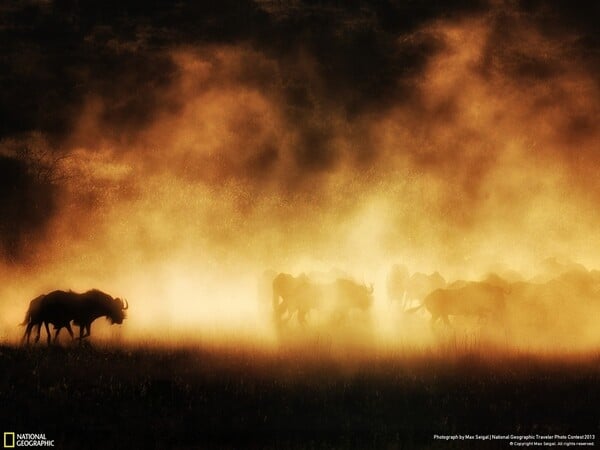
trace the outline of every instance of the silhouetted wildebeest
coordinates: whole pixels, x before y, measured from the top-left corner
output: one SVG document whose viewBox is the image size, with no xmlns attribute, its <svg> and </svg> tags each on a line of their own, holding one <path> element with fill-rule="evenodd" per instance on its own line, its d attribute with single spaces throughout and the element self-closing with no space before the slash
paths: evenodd
<svg viewBox="0 0 600 450">
<path fill-rule="evenodd" d="M 36 343 L 39 339 L 40 327 L 44 323 L 48 336 L 48 343 L 50 343 L 50 333 L 47 324 L 53 324 L 56 331 L 54 341 L 56 341 L 62 328 L 66 328 L 73 339 L 74 336 L 70 325 L 71 321 L 80 328 L 79 339 L 90 336 L 92 322 L 96 319 L 104 316 L 113 324 L 121 324 L 125 317 L 125 312 L 128 308 L 128 303 L 95 289 L 81 294 L 70 291 L 57 290 L 38 297 L 31 301 L 23 325 L 27 325 L 23 339 L 29 341 L 31 330 L 37 325 Z"/>
<path fill-rule="evenodd" d="M 421 301 L 430 293 L 437 289 L 446 287 L 446 281 L 437 271 L 429 275 L 423 273 L 417 272 L 410 275 L 406 266 L 400 265 L 394 265 L 391 270 L 387 280 L 388 297 L 390 302 L 399 301 L 402 312 L 414 301 Z"/>
<path fill-rule="evenodd" d="M 445 324 L 450 325 L 448 316 L 454 315 L 467 316 L 472 315 L 480 317 L 488 317 L 502 322 L 506 305 L 505 298 L 508 292 L 506 288 L 500 286 L 496 286 L 483 282 L 469 282 L 465 285 L 455 289 L 438 289 L 427 295 L 420 306 L 407 310 L 411 314 L 424 306 L 431 314 L 431 325 L 433 326 L 439 319 L 443 320 Z"/>
<path fill-rule="evenodd" d="M 321 294 L 310 281 L 308 277 L 303 274 L 297 277 L 285 273 L 281 273 L 274 278 L 272 285 L 272 305 L 275 318 L 279 323 L 287 312 L 287 320 L 289 320 L 294 313 L 297 313 L 297 319 L 302 324 L 306 324 L 306 317 L 310 310 L 317 307 L 321 301 Z"/>
<path fill-rule="evenodd" d="M 334 318 L 336 321 L 344 320 L 351 311 L 355 310 L 365 312 L 370 308 L 373 303 L 373 295 L 374 289 L 372 284 L 368 287 L 363 284 L 359 284 L 351 280 L 339 278 L 335 281 L 333 287 L 333 302 L 332 307 Z"/>
<path fill-rule="evenodd" d="M 311 310 L 318 309 L 326 312 L 331 318 L 339 321 L 344 319 L 353 310 L 367 311 L 373 303 L 373 286 L 368 287 L 347 279 L 340 278 L 330 283 L 315 283 L 307 276 L 303 274 L 297 277 L 281 272 L 273 281 L 272 287 L 273 291 L 272 304 L 275 317 L 278 323 L 287 322 L 296 313 L 299 324 L 305 325 L 307 316 Z"/>
<path fill-rule="evenodd" d="M 406 291 L 406 296 L 407 306 L 413 301 L 423 301 L 426 296 L 436 290 L 441 289 L 446 287 L 446 280 L 437 271 L 429 275 L 423 273 L 417 272 L 412 274 L 407 284 Z"/>
<path fill-rule="evenodd" d="M 70 324 L 70 319 L 60 319 L 56 317 L 51 318 L 43 312 L 46 308 L 44 301 L 45 295 L 40 295 L 31 301 L 24 321 L 21 325 L 27 325 L 22 341 L 29 343 L 31 331 L 35 327 L 37 327 L 37 333 L 35 339 L 36 344 L 40 338 L 41 325 L 44 324 L 46 330 L 48 343 L 50 343 L 51 338 L 51 334 L 48 326 L 50 323 L 54 326 L 56 330 L 66 327 L 72 338 L 73 334 Z"/>
</svg>

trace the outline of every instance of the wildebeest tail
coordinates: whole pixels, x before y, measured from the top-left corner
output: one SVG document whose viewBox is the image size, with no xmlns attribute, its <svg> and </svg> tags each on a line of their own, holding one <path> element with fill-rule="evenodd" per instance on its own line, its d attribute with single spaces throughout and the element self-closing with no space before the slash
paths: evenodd
<svg viewBox="0 0 600 450">
<path fill-rule="evenodd" d="M 24 326 L 28 324 L 30 320 L 31 316 L 31 312 L 29 308 L 26 313 L 25 318 L 23 322 L 18 325 L 20 326 Z"/>
<path fill-rule="evenodd" d="M 19 325 L 23 326 L 27 325 L 31 320 L 31 316 L 38 310 L 39 310 L 40 306 L 44 299 L 45 295 L 40 295 L 31 301 L 30 303 L 23 322 Z"/>
<path fill-rule="evenodd" d="M 404 312 L 409 313 L 413 313 L 417 311 L 425 306 L 424 303 L 421 303 L 419 306 L 408 309 Z"/>
</svg>

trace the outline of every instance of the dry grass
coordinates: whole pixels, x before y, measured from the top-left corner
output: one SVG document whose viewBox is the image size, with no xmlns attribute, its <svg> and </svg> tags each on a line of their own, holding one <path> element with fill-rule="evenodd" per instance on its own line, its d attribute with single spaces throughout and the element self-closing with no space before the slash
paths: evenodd
<svg viewBox="0 0 600 450">
<path fill-rule="evenodd" d="M 431 435 L 461 433 L 590 432 L 599 429 L 600 355 L 565 358 L 451 348 L 355 356 L 286 351 L 199 347 L 169 349 L 143 345 L 126 348 L 97 347 L 91 348 L 0 347 L 0 421 L 5 429 L 20 432 L 44 432 L 62 448 L 394 448 L 452 448 L 453 444 L 434 442 Z"/>
</svg>

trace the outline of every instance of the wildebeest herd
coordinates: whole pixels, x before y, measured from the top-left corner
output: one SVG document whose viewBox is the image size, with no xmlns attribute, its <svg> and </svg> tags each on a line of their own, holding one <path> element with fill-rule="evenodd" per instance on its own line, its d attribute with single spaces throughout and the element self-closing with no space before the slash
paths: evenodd
<svg viewBox="0 0 600 450">
<path fill-rule="evenodd" d="M 600 311 L 600 271 L 587 271 L 583 266 L 569 266 L 554 273 L 527 280 L 520 279 L 508 271 L 502 276 L 491 274 L 479 281 L 460 280 L 449 283 L 437 271 L 431 274 L 415 273 L 411 274 L 405 266 L 393 265 L 387 277 L 387 298 L 406 318 L 420 310 L 427 310 L 432 330 L 441 322 L 443 327 L 452 327 L 451 318 L 474 318 L 489 325 L 533 330 L 537 332 L 584 325 L 589 318 Z M 358 282 L 340 271 L 294 275 L 270 271 L 264 273 L 259 284 L 259 297 L 267 298 L 271 316 L 278 331 L 285 332 L 295 327 L 300 330 L 319 329 L 334 327 L 369 327 L 374 299 L 374 285 Z M 39 341 L 42 324 L 46 329 L 48 344 L 52 340 L 49 325 L 54 325 L 56 342 L 63 327 L 75 339 L 71 324 L 79 327 L 79 342 L 90 335 L 92 322 L 103 315 L 113 324 L 122 324 L 128 306 L 127 302 L 95 289 L 82 293 L 58 290 L 40 296 L 31 301 L 23 324 L 26 328 L 22 341 L 29 343 L 32 331 L 36 329 L 35 343 Z M 551 320 L 557 311 L 561 311 L 560 320 Z"/>
<path fill-rule="evenodd" d="M 279 322 L 289 321 L 295 314 L 299 323 L 305 326 L 307 315 L 313 310 L 326 311 L 327 319 L 338 323 L 346 320 L 348 315 L 356 311 L 361 312 L 367 311 L 373 303 L 373 286 L 362 285 L 346 278 L 338 278 L 331 282 L 321 283 L 311 280 L 307 275 L 303 274 L 297 277 L 284 273 L 280 273 L 272 280 L 272 303 L 275 319 Z"/>
<path fill-rule="evenodd" d="M 535 276 L 526 279 L 515 271 L 507 270 L 488 274 L 477 280 L 458 280 L 449 282 L 437 272 L 429 274 L 412 273 L 403 265 L 393 265 L 387 276 L 386 287 L 388 303 L 387 315 L 399 313 L 403 323 L 413 325 L 424 319 L 429 320 L 431 330 L 435 332 L 449 330 L 468 330 L 515 339 L 519 342 L 536 340 L 541 344 L 571 336 L 576 343 L 579 335 L 588 338 L 595 325 L 592 320 L 600 311 L 600 271 L 590 270 L 578 264 L 560 264 L 550 258 Z M 262 296 L 267 299 L 266 285 L 270 287 L 272 317 L 279 331 L 285 332 L 291 329 L 325 331 L 341 324 L 349 327 L 366 325 L 373 311 L 373 285 L 354 281 L 343 273 L 333 271 L 328 274 L 313 273 L 296 276 L 284 273 L 266 272 L 263 279 Z M 418 311 L 426 311 L 415 318 Z"/>
<path fill-rule="evenodd" d="M 75 339 L 70 322 L 79 327 L 79 342 L 91 335 L 91 325 L 94 320 L 104 316 L 113 324 L 121 324 L 125 318 L 125 312 L 128 308 L 128 303 L 118 298 L 113 298 L 104 292 L 94 289 L 81 294 L 70 291 L 57 290 L 37 297 L 31 301 L 23 323 L 26 327 L 23 341 L 29 342 L 32 330 L 37 327 L 35 342 L 39 342 L 41 326 L 44 325 L 46 330 L 48 345 L 51 341 L 50 324 L 54 326 L 55 332 L 54 341 L 57 341 L 61 328 L 66 328 L 72 339 Z"/>
<path fill-rule="evenodd" d="M 430 275 L 419 273 L 409 275 L 408 271 L 399 266 L 394 266 L 388 278 L 388 299 L 393 302 L 398 301 L 402 312 L 410 314 L 424 308 L 430 313 L 432 327 L 440 318 L 446 325 L 450 325 L 449 316 L 473 316 L 489 318 L 500 321 L 504 316 L 506 305 L 506 297 L 510 290 L 508 283 L 502 283 L 500 279 L 481 281 L 459 281 L 448 285 L 443 277 L 437 272 Z M 280 325 L 288 323 L 294 318 L 300 326 L 305 327 L 309 322 L 308 317 L 312 314 L 321 316 L 321 322 L 331 325 L 346 323 L 351 315 L 363 321 L 372 307 L 374 289 L 372 284 L 368 286 L 340 276 L 328 282 L 316 281 L 319 276 L 302 274 L 296 277 L 286 273 L 279 273 L 272 278 L 272 308 L 275 321 Z M 413 306 L 417 301 L 419 305 Z"/>
<path fill-rule="evenodd" d="M 407 312 L 414 312 L 425 306 L 431 315 L 431 321 L 432 327 L 441 318 L 446 325 L 450 325 L 449 316 L 454 315 L 485 317 L 499 322 L 503 322 L 506 309 L 506 296 L 510 291 L 506 288 L 495 286 L 487 282 L 469 282 L 462 286 L 452 289 L 437 289 L 425 296 L 421 305 L 407 310 Z"/>
</svg>

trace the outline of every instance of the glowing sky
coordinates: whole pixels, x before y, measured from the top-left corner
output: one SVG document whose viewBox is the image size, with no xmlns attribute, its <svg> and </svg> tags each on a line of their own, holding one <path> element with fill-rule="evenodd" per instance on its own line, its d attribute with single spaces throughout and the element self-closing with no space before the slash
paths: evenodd
<svg viewBox="0 0 600 450">
<path fill-rule="evenodd" d="M 439 270 L 449 277 L 475 277 L 500 264 L 534 276 L 536 262 L 555 255 L 599 268 L 600 138 L 598 128 L 600 93 L 596 2 L 478 1 L 391 1 L 369 2 L 175 2 L 92 2 L 86 7 L 63 1 L 4 2 L 0 9 L 2 76 L 0 143 L 1 243 L 2 256 L 4 329 L 9 331 L 31 297 L 50 289 L 99 287 L 131 300 L 131 316 L 148 325 L 163 319 L 174 327 L 213 327 L 226 322 L 242 334 L 265 313 L 256 302 L 256 277 L 266 269 L 294 272 L 339 268 L 381 286 L 391 263 L 401 261 L 415 270 Z"/>
</svg>

